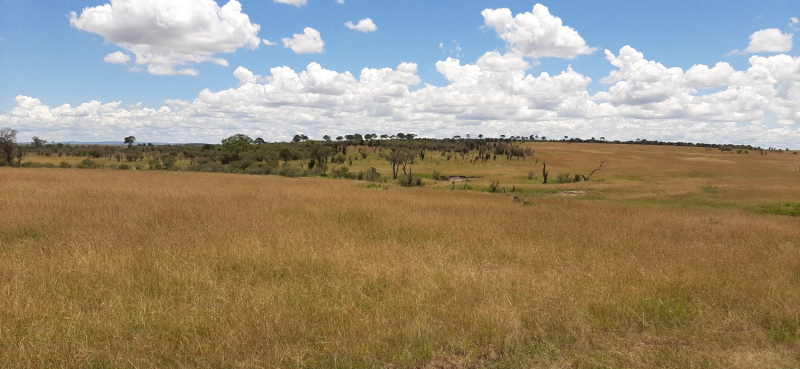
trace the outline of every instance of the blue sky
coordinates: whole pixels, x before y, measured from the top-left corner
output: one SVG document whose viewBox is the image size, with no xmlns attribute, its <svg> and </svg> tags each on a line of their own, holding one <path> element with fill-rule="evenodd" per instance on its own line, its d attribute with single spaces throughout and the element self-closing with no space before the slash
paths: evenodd
<svg viewBox="0 0 800 369">
<path fill-rule="evenodd" d="M 785 146 L 800 140 L 800 61 L 797 42 L 800 1 L 572 1 L 542 2 L 546 13 L 533 11 L 536 1 L 437 1 L 283 0 L 296 5 L 267 0 L 239 0 L 238 20 L 246 16 L 247 23 L 227 24 L 213 8 L 231 9 L 228 0 L 164 1 L 170 9 L 154 10 L 153 0 L 34 1 L 0 0 L 0 125 L 18 128 L 21 139 L 35 135 L 52 140 L 109 140 L 133 134 L 146 140 L 218 142 L 224 136 L 240 132 L 280 141 L 300 132 L 314 136 L 384 130 L 376 133 L 412 132 L 439 137 L 465 133 L 562 135 L 753 143 L 769 146 Z M 325 46 L 297 51 L 283 43 L 308 28 L 319 34 Z M 272 67 L 289 67 L 301 84 L 290 91 L 275 88 Z M 152 31 L 153 27 L 136 29 L 151 19 L 164 20 L 158 31 L 180 42 L 161 45 L 158 37 L 143 41 L 136 35 Z M 489 67 L 478 60 L 492 52 L 506 61 L 525 61 L 530 68 Z M 105 24 L 83 11 L 109 4 L 105 9 L 118 24 Z M 220 24 L 180 23 L 181 14 L 211 15 Z M 689 69 L 698 64 L 712 68 L 721 61 L 730 64 L 728 69 L 688 75 Z M 491 24 L 483 11 L 507 8 L 511 16 Z M 362 77 L 362 70 L 393 69 L 376 77 L 383 82 L 367 83 Z M 369 18 L 378 29 L 358 31 L 344 26 Z M 104 61 L 107 55 L 121 51 L 129 59 L 124 65 Z M 613 65 L 606 50 L 621 61 L 642 55 L 641 61 Z M 249 81 L 233 74 L 240 66 L 254 75 Z M 323 71 L 300 75 L 314 62 Z M 539 40 L 524 39 L 529 33 L 544 32 Z M 520 16 L 537 22 L 510 24 Z M 568 48 L 552 49 L 560 42 L 572 42 Z M 203 37 L 219 37 L 219 42 L 202 42 Z"/>
</svg>

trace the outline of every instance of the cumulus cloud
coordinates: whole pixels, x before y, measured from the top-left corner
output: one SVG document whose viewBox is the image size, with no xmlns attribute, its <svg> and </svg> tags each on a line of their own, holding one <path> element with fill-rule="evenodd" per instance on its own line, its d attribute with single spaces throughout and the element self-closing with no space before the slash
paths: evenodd
<svg viewBox="0 0 800 369">
<path fill-rule="evenodd" d="M 105 62 L 113 64 L 126 64 L 131 59 L 130 56 L 120 51 L 116 51 L 118 52 L 111 53 L 107 55 L 104 59 Z"/>
<path fill-rule="evenodd" d="M 373 20 L 369 18 L 366 18 L 359 21 L 354 26 L 353 22 L 349 21 L 344 24 L 347 28 L 360 31 L 366 33 L 373 32 L 377 31 L 378 27 L 374 24 Z"/>
<path fill-rule="evenodd" d="M 240 82 L 240 86 L 245 84 L 252 83 L 256 83 L 257 79 L 256 75 L 246 68 L 240 66 L 234 71 L 234 75 Z"/>
<path fill-rule="evenodd" d="M 282 39 L 284 47 L 292 49 L 296 53 L 300 54 L 313 53 L 323 53 L 325 44 L 321 37 L 320 32 L 310 27 L 305 27 L 303 34 L 294 34 L 292 38 L 284 38 Z"/>
<path fill-rule="evenodd" d="M 800 25 L 800 19 L 799 19 L 796 17 L 790 17 L 790 20 L 789 25 L 792 29 L 797 30 L 799 30 L 798 25 Z"/>
<path fill-rule="evenodd" d="M 336 0 L 336 3 L 340 4 L 344 4 L 345 2 L 345 0 Z"/>
<path fill-rule="evenodd" d="M 299 8 L 307 4 L 307 0 L 273 0 L 277 3 L 281 3 L 286 4 L 293 5 Z"/>
<path fill-rule="evenodd" d="M 651 60 L 631 46 L 604 52 L 611 71 L 599 81 L 608 88 L 592 94 L 587 91 L 592 79 L 569 67 L 558 73 L 529 73 L 531 53 L 509 41 L 509 52 L 488 51 L 472 64 L 452 57 L 435 63 L 436 70 L 449 82 L 444 86 L 421 85 L 417 64 L 404 62 L 394 68 L 363 68 L 359 74 L 330 70 L 315 62 L 299 72 L 287 66 L 271 68 L 269 75 L 259 76 L 243 66 L 232 72 L 239 85 L 220 91 L 202 90 L 193 101 L 168 100 L 158 109 L 93 101 L 74 107 L 67 105 L 51 107 L 32 97 L 17 96 L 15 109 L 0 115 L 0 124 L 53 139 L 104 140 L 129 134 L 144 137 L 157 134 L 160 141 L 217 142 L 230 134 L 243 133 L 271 140 L 288 140 L 298 131 L 316 137 L 368 131 L 382 133 L 411 132 L 426 136 L 449 136 L 457 134 L 564 136 L 579 137 L 603 136 L 614 139 L 644 138 L 677 141 L 747 143 L 765 146 L 796 147 L 800 133 L 800 58 L 788 55 L 750 56 L 748 68 L 738 70 L 725 61 L 710 65 L 697 64 L 686 70 Z M 308 27 L 303 34 L 284 40 L 285 47 L 302 46 L 306 34 L 322 42 L 318 32 Z"/>
<path fill-rule="evenodd" d="M 750 36 L 750 43 L 744 51 L 747 53 L 772 52 L 778 53 L 791 51 L 793 42 L 793 34 L 785 34 L 776 28 L 757 31 Z"/>
<path fill-rule="evenodd" d="M 108 42 L 113 43 L 136 56 L 136 64 L 147 69 L 151 74 L 197 74 L 195 69 L 183 67 L 191 64 L 209 62 L 225 66 L 229 65 L 226 60 L 214 57 L 215 53 L 231 53 L 242 47 L 257 49 L 261 41 L 257 35 L 260 29 L 259 25 L 251 23 L 248 16 L 242 12 L 241 3 L 232 0 L 220 8 L 214 0 L 183 0 L 171 1 L 149 0 L 114 0 L 109 4 L 83 9 L 80 16 L 75 12 L 70 12 L 70 25 L 80 30 L 100 35 Z"/>
<path fill-rule="evenodd" d="M 599 106 L 609 105 L 609 115 L 645 119 L 669 119 L 693 121 L 742 122 L 753 122 L 765 119 L 766 113 L 771 110 L 782 122 L 800 121 L 800 58 L 794 58 L 787 55 L 778 55 L 770 57 L 752 56 L 749 60 L 751 66 L 747 70 L 737 71 L 727 63 L 721 62 L 710 68 L 705 65 L 695 65 L 685 72 L 680 68 L 675 67 L 669 68 L 660 63 L 645 59 L 643 54 L 627 45 L 616 55 L 606 49 L 606 57 L 612 65 L 618 68 L 602 79 L 601 83 L 612 84 L 608 91 L 595 94 L 592 99 L 603 102 Z M 713 93 L 700 93 L 699 89 L 723 89 Z"/>
<path fill-rule="evenodd" d="M 800 57 L 780 55 L 768 57 L 752 56 L 747 70 L 736 70 L 727 63 L 718 63 L 714 66 L 696 65 L 685 71 L 650 60 L 628 45 L 615 54 L 607 50 L 606 56 L 613 69 L 601 82 L 610 85 L 608 89 L 591 96 L 586 90 L 592 79 L 570 68 L 558 74 L 528 74 L 519 56 L 488 51 L 474 65 L 450 58 L 436 63 L 436 68 L 450 83 L 442 87 L 426 85 L 412 91 L 410 87 L 421 83 L 416 63 L 402 63 L 395 68 L 364 68 L 359 75 L 326 69 L 317 63 L 310 63 L 303 72 L 284 67 L 271 68 L 269 76 L 261 77 L 240 66 L 233 74 L 239 81 L 238 87 L 218 91 L 202 90 L 194 101 L 169 100 L 159 110 L 137 106 L 122 108 L 118 102 L 104 104 L 94 101 L 74 107 L 68 105 L 52 108 L 31 97 L 19 96 L 15 108 L 0 117 L 0 125 L 59 139 L 98 137 L 98 140 L 133 133 L 138 137 L 158 132 L 159 140 L 213 142 L 235 133 L 243 133 L 271 140 L 287 140 L 296 132 L 308 132 L 313 136 L 369 131 L 380 132 L 412 132 L 426 136 L 449 136 L 467 131 L 492 136 L 501 134 L 599 136 L 621 139 L 641 138 L 701 142 L 728 142 L 792 147 L 800 138 Z M 766 124 L 766 112 L 772 112 L 777 118 L 773 125 Z"/>
<path fill-rule="evenodd" d="M 520 56 L 515 54 L 501 54 L 495 51 L 492 51 L 485 54 L 479 58 L 476 64 L 484 70 L 503 71 L 527 70 L 531 68 L 530 64 Z"/>
<path fill-rule="evenodd" d="M 573 28 L 563 25 L 561 18 L 551 15 L 547 7 L 537 3 L 531 12 L 521 13 L 514 16 L 509 8 L 493 9 L 485 9 L 482 13 L 485 20 L 485 25 L 494 29 L 502 40 L 506 41 L 509 50 L 523 56 L 535 58 L 544 57 L 554 57 L 572 59 L 580 55 L 591 54 L 594 50 L 586 45 L 585 41 Z"/>
</svg>

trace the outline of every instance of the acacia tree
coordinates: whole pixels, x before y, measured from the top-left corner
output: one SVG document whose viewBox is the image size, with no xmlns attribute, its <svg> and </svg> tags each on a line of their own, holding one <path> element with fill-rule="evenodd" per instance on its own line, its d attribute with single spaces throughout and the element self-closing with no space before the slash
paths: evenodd
<svg viewBox="0 0 800 369">
<path fill-rule="evenodd" d="M 413 152 L 393 149 L 393 152 L 387 156 L 387 160 L 391 163 L 392 167 L 393 179 L 397 179 L 399 171 L 401 167 L 405 175 L 409 174 L 406 170 L 408 164 L 412 163 L 417 155 Z"/>
<path fill-rule="evenodd" d="M 32 139 L 32 143 L 35 148 L 39 148 L 43 147 L 46 143 L 46 140 L 41 139 L 36 136 L 33 136 Z"/>
<path fill-rule="evenodd" d="M 137 139 L 133 136 L 128 136 L 124 138 L 124 143 L 128 145 L 128 147 L 129 149 L 132 145 L 136 140 Z"/>
<path fill-rule="evenodd" d="M 0 148 L 6 155 L 7 162 L 11 165 L 14 151 L 16 147 L 16 139 L 17 131 L 9 127 L 4 127 L 0 129 Z"/>
<path fill-rule="evenodd" d="M 250 149 L 253 143 L 253 139 L 246 135 L 242 134 L 237 134 L 222 140 L 222 144 L 225 149 L 230 152 L 234 153 L 237 160 L 239 159 L 239 153 L 246 150 Z"/>
</svg>

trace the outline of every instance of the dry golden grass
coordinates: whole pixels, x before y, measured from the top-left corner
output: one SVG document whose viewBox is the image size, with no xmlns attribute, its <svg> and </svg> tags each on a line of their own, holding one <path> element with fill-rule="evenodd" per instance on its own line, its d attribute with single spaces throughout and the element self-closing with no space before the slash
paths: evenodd
<svg viewBox="0 0 800 369">
<path fill-rule="evenodd" d="M 596 175 L 601 182 L 554 185 L 527 184 L 525 162 L 498 160 L 495 165 L 439 162 L 437 170 L 450 174 L 481 175 L 475 186 L 494 178 L 516 178 L 530 206 L 512 202 L 512 194 L 449 190 L 449 182 L 420 188 L 373 189 L 358 181 L 176 172 L 0 168 L 0 367 L 450 367 L 647 367 L 792 368 L 800 365 L 800 218 L 759 213 L 761 204 L 800 199 L 798 175 L 784 171 L 797 155 L 734 155 L 689 148 L 548 144 L 536 147 L 552 172 L 588 172 L 603 156 L 610 166 Z M 584 189 L 588 195 L 572 197 L 555 194 L 565 189 Z M 430 172 L 427 161 L 414 170 Z M 354 165 L 370 166 L 370 158 Z"/>
</svg>

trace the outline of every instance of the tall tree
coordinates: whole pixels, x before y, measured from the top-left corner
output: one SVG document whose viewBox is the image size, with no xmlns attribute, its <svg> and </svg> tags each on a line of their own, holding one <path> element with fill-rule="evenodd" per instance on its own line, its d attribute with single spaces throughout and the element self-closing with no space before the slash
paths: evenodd
<svg viewBox="0 0 800 369">
<path fill-rule="evenodd" d="M 253 139 L 246 135 L 242 134 L 237 134 L 222 140 L 222 144 L 224 148 L 230 152 L 234 153 L 237 160 L 239 159 L 239 153 L 246 150 L 250 149 L 253 143 Z"/>
<path fill-rule="evenodd" d="M 124 143 L 127 144 L 129 148 L 133 145 L 132 144 L 136 141 L 136 138 L 133 136 L 128 136 L 124 138 Z"/>
<path fill-rule="evenodd" d="M 41 139 L 36 136 L 33 136 L 32 139 L 32 143 L 34 147 L 39 148 L 43 147 L 46 143 L 46 140 Z"/>
<path fill-rule="evenodd" d="M 16 147 L 16 139 L 17 131 L 9 127 L 0 128 L 0 148 L 6 155 L 7 162 L 11 165 L 14 151 Z"/>
</svg>

